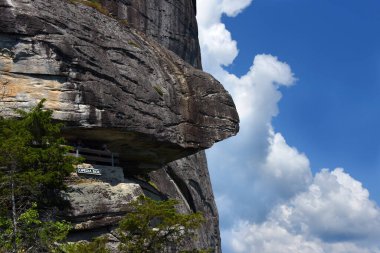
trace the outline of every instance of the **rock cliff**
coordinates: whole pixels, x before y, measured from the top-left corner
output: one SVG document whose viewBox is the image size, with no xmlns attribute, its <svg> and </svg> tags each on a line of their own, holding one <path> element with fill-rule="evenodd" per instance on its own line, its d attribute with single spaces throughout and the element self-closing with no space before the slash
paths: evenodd
<svg viewBox="0 0 380 253">
<path fill-rule="evenodd" d="M 66 194 L 73 207 L 68 216 L 75 224 L 76 231 L 70 236 L 73 240 L 90 238 L 95 235 L 107 233 L 112 234 L 112 228 L 123 213 L 128 212 L 128 202 L 143 192 L 155 198 L 176 198 L 182 201 L 180 212 L 202 211 L 208 220 L 200 230 L 198 239 L 188 244 L 201 248 L 212 248 L 219 253 L 220 245 L 217 213 L 208 172 L 206 158 L 203 150 L 210 147 L 215 143 L 236 134 L 238 130 L 238 118 L 233 101 L 220 83 L 208 74 L 201 71 L 200 54 L 197 32 L 195 0 L 103 0 L 95 6 L 83 0 L 0 0 L 0 82 L 3 95 L 0 100 L 1 114 L 11 115 L 13 108 L 29 108 L 42 98 L 47 98 L 47 107 L 54 110 L 54 118 L 67 123 L 63 134 L 70 143 L 80 141 L 91 147 L 107 146 L 109 150 L 119 154 L 119 167 L 103 168 L 106 173 L 98 178 L 75 178 L 70 183 L 70 191 Z M 152 181 L 156 187 L 146 182 Z"/>
<path fill-rule="evenodd" d="M 127 20 L 128 24 L 133 27 L 156 40 L 163 46 L 174 52 L 184 60 L 197 68 L 201 68 L 201 61 L 198 37 L 198 32 L 197 23 L 195 18 L 196 10 L 196 0 L 179 0 L 175 1 L 161 0 L 102 0 L 102 4 L 114 15 L 118 18 L 123 20 Z"/>
</svg>

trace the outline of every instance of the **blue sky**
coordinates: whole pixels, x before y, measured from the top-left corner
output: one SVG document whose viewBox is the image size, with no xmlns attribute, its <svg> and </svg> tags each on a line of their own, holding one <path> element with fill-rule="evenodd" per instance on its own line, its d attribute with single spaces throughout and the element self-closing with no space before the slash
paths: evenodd
<svg viewBox="0 0 380 253">
<path fill-rule="evenodd" d="M 216 145 L 208 151 L 209 165 L 220 214 L 224 252 L 250 252 L 271 253 L 292 252 L 313 253 L 317 252 L 336 253 L 380 253 L 378 239 L 380 235 L 380 190 L 377 185 L 380 178 L 380 131 L 380 34 L 378 30 L 380 26 L 380 2 L 373 0 L 360 1 L 308 0 L 209 0 L 198 2 L 198 18 L 204 69 L 220 80 L 234 97 L 241 119 L 241 132 L 235 137 Z"/>
</svg>

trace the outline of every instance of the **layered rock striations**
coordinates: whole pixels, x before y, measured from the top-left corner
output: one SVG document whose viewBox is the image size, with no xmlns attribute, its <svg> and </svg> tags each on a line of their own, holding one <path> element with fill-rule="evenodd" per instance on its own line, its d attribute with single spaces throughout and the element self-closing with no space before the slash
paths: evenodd
<svg viewBox="0 0 380 253">
<path fill-rule="evenodd" d="M 114 15 L 121 20 L 126 20 L 129 25 L 158 41 L 161 45 L 174 52 L 187 62 L 197 68 L 201 68 L 201 59 L 198 38 L 198 32 L 197 23 L 195 18 L 196 10 L 196 0 L 178 0 L 174 1 L 164 0 L 102 0 L 102 4 Z"/>
<path fill-rule="evenodd" d="M 47 99 L 46 107 L 54 110 L 54 118 L 66 123 L 64 135 L 70 143 L 81 142 L 93 147 L 106 146 L 111 151 L 120 155 L 118 168 L 113 168 L 115 174 L 83 180 L 72 180 L 67 197 L 74 207 L 68 214 L 78 231 L 71 236 L 75 239 L 88 239 L 93 235 L 111 232 L 118 219 L 129 209 L 127 203 L 140 194 L 144 193 L 156 198 L 176 198 L 182 201 L 181 212 L 202 211 L 208 220 L 199 231 L 199 239 L 189 243 L 189 247 L 210 248 L 220 251 L 220 242 L 218 226 L 218 216 L 211 187 L 204 150 L 217 142 L 236 134 L 238 130 L 238 116 L 232 99 L 217 80 L 200 70 L 201 66 L 195 11 L 195 0 L 102 0 L 98 10 L 86 5 L 84 1 L 46 0 L 0 0 L 0 82 L 1 86 L 0 111 L 3 115 L 12 114 L 14 108 L 29 108 L 43 98 Z M 152 187 L 146 180 L 153 181 L 157 187 Z"/>
</svg>

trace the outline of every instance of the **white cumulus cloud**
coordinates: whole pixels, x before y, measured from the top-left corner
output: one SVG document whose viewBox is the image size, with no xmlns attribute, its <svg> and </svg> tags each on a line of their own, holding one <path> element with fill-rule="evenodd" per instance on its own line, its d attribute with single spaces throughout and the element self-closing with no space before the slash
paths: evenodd
<svg viewBox="0 0 380 253">
<path fill-rule="evenodd" d="M 318 237 L 322 239 L 330 241 L 359 240 L 363 239 L 367 240 L 380 238 L 380 211 L 376 204 L 369 199 L 369 191 L 362 187 L 361 183 L 351 177 L 339 167 L 331 172 L 325 169 L 315 175 L 313 182 L 308 188 L 308 191 L 300 193 L 288 203 L 285 204 L 278 209 L 274 219 L 279 221 L 290 230 L 300 233 Z"/>
<path fill-rule="evenodd" d="M 203 50 L 204 66 L 215 66 L 216 68 L 221 65 L 227 66 L 232 63 L 233 59 L 237 56 L 238 52 L 236 42 L 231 39 L 231 34 L 226 29 L 224 24 L 219 23 L 211 26 L 207 29 L 200 29 L 199 33 L 201 37 L 205 37 L 209 38 L 202 43 Z"/>
<path fill-rule="evenodd" d="M 251 4 L 252 0 L 232 0 L 234 1 L 228 0 L 224 0 L 221 2 L 222 8 L 222 10 L 227 16 L 234 17 L 240 13 L 240 12 Z"/>
<path fill-rule="evenodd" d="M 200 24 L 200 28 L 203 29 L 207 28 L 212 25 L 220 22 L 221 16 L 224 14 L 228 16 L 233 17 L 240 13 L 244 9 L 251 4 L 252 0 L 209 0 L 205 1 L 198 1 L 197 15 L 197 19 Z"/>
<path fill-rule="evenodd" d="M 240 221 L 237 225 L 227 232 L 228 236 L 228 247 L 233 252 L 250 252 L 273 253 L 291 252 L 298 253 L 365 253 L 379 253 L 378 240 L 380 233 L 380 211 L 374 202 L 369 199 L 368 191 L 364 187 L 341 169 L 337 168 L 331 172 L 325 169 L 315 176 L 313 182 L 305 192 L 301 192 L 288 201 L 273 208 L 266 221 L 260 224 Z"/>
<path fill-rule="evenodd" d="M 317 238 L 308 238 L 301 234 L 295 234 L 290 232 L 285 228 L 274 222 L 266 222 L 260 225 L 256 224 L 251 224 L 247 222 L 240 222 L 240 224 L 233 229 L 227 232 L 229 239 L 226 248 L 229 252 L 244 253 L 290 253 L 288 252 L 295 253 L 380 253 L 380 248 L 366 244 L 359 245 L 353 242 L 325 242 Z"/>
<path fill-rule="evenodd" d="M 262 54 L 256 56 L 247 74 L 239 78 L 223 70 L 219 74 L 219 79 L 227 86 L 234 98 L 241 120 L 241 129 L 239 135 L 231 140 L 234 144 L 230 146 L 221 144 L 209 152 L 210 160 L 218 162 L 212 167 L 217 169 L 216 180 L 220 179 L 221 189 L 216 191 L 223 196 L 223 204 L 228 203 L 244 202 L 248 198 L 255 198 L 255 205 L 244 205 L 233 211 L 234 215 L 248 218 L 263 219 L 265 215 L 277 202 L 291 197 L 300 190 L 305 189 L 311 180 L 311 174 L 307 157 L 295 148 L 288 145 L 282 135 L 274 131 L 270 120 L 279 113 L 277 105 L 281 97 L 280 88 L 292 85 L 295 79 L 289 66 L 271 55 Z M 225 160 L 219 160 L 222 152 Z M 228 182 L 222 182 L 227 174 Z M 224 210 L 220 209 L 223 216 Z M 234 195 L 231 193 L 239 193 Z"/>
<path fill-rule="evenodd" d="M 288 252 L 297 253 L 324 253 L 324 252 L 321 246 L 318 242 L 308 241 L 301 235 L 290 234 L 286 229 L 273 222 L 266 222 L 260 225 L 255 224 L 251 224 L 247 222 L 241 222 L 229 232 L 230 238 L 228 248 L 234 252 L 249 253 L 254 253 L 258 252 L 263 253 L 290 253 Z"/>
</svg>

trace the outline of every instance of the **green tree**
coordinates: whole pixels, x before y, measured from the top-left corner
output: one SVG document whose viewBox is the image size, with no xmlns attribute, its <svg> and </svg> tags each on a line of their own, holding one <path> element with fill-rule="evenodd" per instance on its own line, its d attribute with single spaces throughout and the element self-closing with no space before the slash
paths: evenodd
<svg viewBox="0 0 380 253">
<path fill-rule="evenodd" d="M 118 231 L 120 243 L 119 249 L 123 252 L 136 253 L 142 253 L 140 252 L 150 253 L 163 252 L 168 249 L 172 252 L 177 252 L 183 245 L 185 241 L 195 236 L 195 231 L 204 221 L 202 213 L 183 214 L 179 213 L 175 206 L 179 203 L 175 200 L 157 201 L 141 196 L 137 200 L 131 203 L 132 212 L 129 213 L 120 221 Z M 189 251 L 192 252 L 199 252 L 197 251 Z"/>
<path fill-rule="evenodd" d="M 18 228 L 15 235 L 17 250 L 14 249 L 12 239 L 14 235 L 11 219 L 4 217 L 0 217 L 0 228 L 1 232 L 0 237 L 0 252 L 12 250 L 14 252 L 56 252 L 59 248 L 57 242 L 64 240 L 71 228 L 70 224 L 64 221 L 41 221 L 36 203 L 33 206 L 20 215 L 17 219 L 17 226 Z"/>
<path fill-rule="evenodd" d="M 68 243 L 61 245 L 60 250 L 65 253 L 110 253 L 110 250 L 106 248 L 106 245 L 107 239 L 103 237 L 99 237 L 90 242 L 86 242 Z"/>
<path fill-rule="evenodd" d="M 205 221 L 201 213 L 186 214 L 182 214 L 177 211 L 175 207 L 179 202 L 175 200 L 157 201 L 141 196 L 130 204 L 132 211 L 125 216 L 120 222 L 116 235 L 120 241 L 119 248 L 119 252 L 134 253 L 158 253 L 165 252 L 198 253 L 211 253 L 213 250 L 195 249 L 180 251 L 184 243 L 195 236 L 195 230 Z M 60 249 L 65 253 L 109 253 L 106 244 L 108 240 L 104 237 L 99 237 L 90 242 L 67 243 L 62 245 Z"/>
<path fill-rule="evenodd" d="M 49 247 L 43 242 L 47 236 L 53 236 L 54 240 L 61 239 L 59 233 L 65 234 L 67 230 L 67 224 L 61 223 L 49 222 L 54 215 L 50 211 L 62 207 L 63 203 L 59 193 L 65 189 L 64 179 L 74 170 L 73 165 L 76 161 L 75 157 L 67 156 L 69 147 L 63 145 L 64 141 L 60 136 L 61 124 L 55 123 L 52 118 L 52 111 L 43 109 L 43 100 L 29 112 L 18 110 L 18 118 L 0 118 L 0 234 L 2 238 L 0 245 L 0 251 L 22 252 L 29 250 L 28 252 L 46 252 Z M 54 235 L 53 230 L 59 234 Z"/>
</svg>

